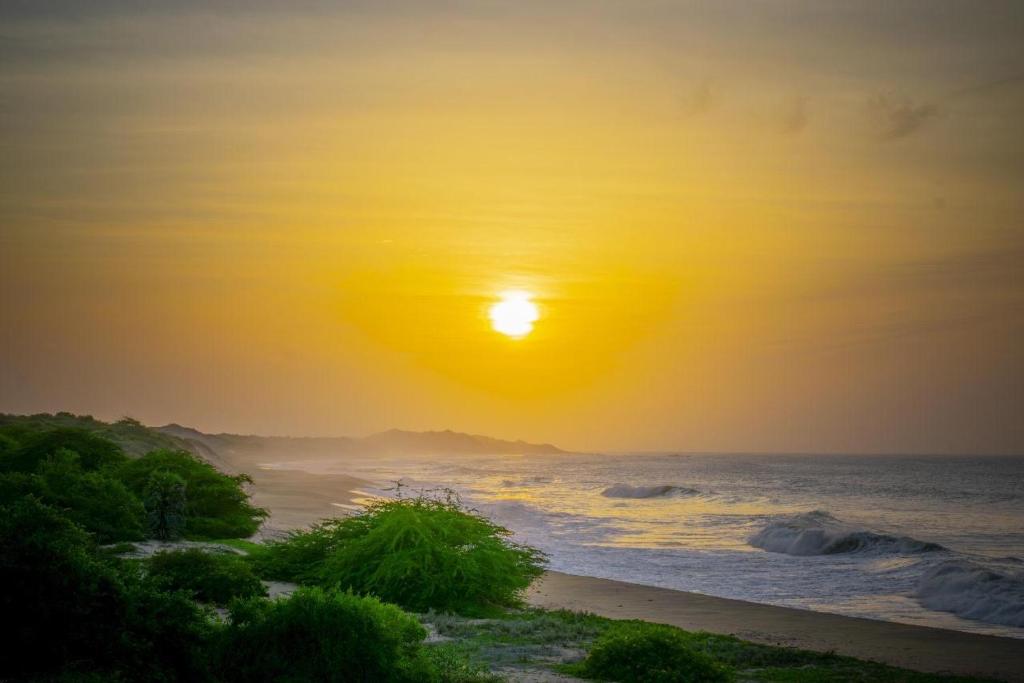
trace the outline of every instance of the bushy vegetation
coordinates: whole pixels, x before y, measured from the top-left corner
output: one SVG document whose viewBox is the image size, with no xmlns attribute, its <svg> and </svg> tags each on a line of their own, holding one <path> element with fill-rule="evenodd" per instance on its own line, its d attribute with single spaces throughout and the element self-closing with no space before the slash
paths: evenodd
<svg viewBox="0 0 1024 683">
<path fill-rule="evenodd" d="M 140 540 L 145 537 L 145 512 L 141 503 L 121 482 L 106 471 L 85 471 L 80 464 L 80 459 L 76 452 L 62 449 L 47 459 L 39 469 L 39 489 L 42 499 L 63 510 L 71 520 L 94 534 L 99 543 Z"/>
<path fill-rule="evenodd" d="M 454 651 L 423 649 L 424 631 L 414 617 L 372 598 L 314 590 L 271 603 L 247 560 L 235 555 L 190 550 L 162 553 L 146 561 L 123 560 L 116 555 L 135 549 L 128 541 L 150 535 L 228 538 L 251 535 L 266 513 L 251 506 L 242 487 L 246 478 L 226 476 L 185 452 L 160 450 L 132 460 L 115 444 L 92 431 L 65 427 L 40 432 L 35 421 L 0 422 L 0 586 L 0 608 L 6 623 L 14 626 L 0 651 L 0 680 L 92 681 L 379 680 L 469 683 L 492 680 Z M 229 624 L 219 623 L 199 602 L 225 603 L 236 603 Z M 257 544 L 228 540 L 243 551 L 256 552 Z M 145 429 L 136 423 L 122 426 L 128 430 Z"/>
<path fill-rule="evenodd" d="M 509 531 L 466 509 L 450 496 L 443 499 L 421 497 L 375 502 L 359 514 L 322 523 L 307 531 L 295 533 L 288 539 L 271 545 L 258 561 L 261 570 L 270 577 L 350 590 L 360 594 L 372 595 L 415 611 L 439 610 L 474 615 L 499 607 L 518 604 L 521 592 L 542 573 L 543 557 L 537 550 L 511 542 Z"/>
<path fill-rule="evenodd" d="M 104 422 L 87 415 L 77 415 L 67 412 L 59 412 L 55 414 L 18 415 L 0 414 L 0 453 L 3 453 L 5 436 L 10 435 L 16 443 L 22 435 L 61 429 L 73 429 L 87 432 L 117 444 L 128 456 L 138 456 L 153 450 L 182 448 L 183 443 L 179 439 L 147 427 L 127 416 L 113 423 Z"/>
<path fill-rule="evenodd" d="M 112 468 L 127 462 L 127 457 L 119 446 L 113 442 L 82 429 L 64 428 L 38 432 L 26 432 L 23 428 L 11 431 L 8 436 L 14 438 L 21 437 L 17 446 L 10 450 L 0 462 L 0 468 L 4 471 L 29 473 L 38 471 L 43 462 L 59 451 L 67 451 L 77 454 L 82 471 L 96 471 L 106 468 Z"/>
<path fill-rule="evenodd" d="M 267 590 L 244 558 L 233 553 L 209 552 L 192 548 L 181 550 L 159 552 L 148 560 L 148 572 L 157 584 L 168 589 L 188 591 L 197 601 L 226 606 L 235 598 L 261 597 L 267 595 Z"/>
<path fill-rule="evenodd" d="M 35 432 L 37 421 L 11 421 L 0 428 L 0 501 L 11 501 L 30 494 L 57 508 L 104 543 L 135 540 L 150 537 L 166 540 L 182 536 L 201 539 L 250 537 L 259 527 L 267 512 L 251 505 L 243 486 L 250 481 L 246 476 L 227 476 L 185 451 L 157 450 L 131 460 L 117 444 L 86 429 L 63 427 Z M 120 429 L 134 431 L 147 429 L 133 421 L 124 421 Z"/>
<path fill-rule="evenodd" d="M 21 458 L 30 450 L 19 446 L 15 452 L 19 459 L 13 463 L 8 459 L 4 464 L 13 467 L 0 475 L 0 503 L 10 503 L 30 494 L 56 508 L 63 510 L 65 515 L 91 533 L 102 543 L 135 540 L 144 538 L 144 512 L 141 504 L 111 472 L 111 466 L 120 461 L 112 456 L 117 451 L 107 451 L 108 443 L 93 451 L 86 467 L 79 453 L 60 446 L 48 456 L 34 453 L 28 458 Z M 72 442 L 76 439 L 54 439 L 57 444 Z M 20 469 L 31 462 L 34 470 L 26 472 Z M 38 446 L 43 440 L 32 438 L 32 447 Z M 97 452 L 105 453 L 101 458 L 96 458 Z"/>
<path fill-rule="evenodd" d="M 707 654 L 693 647 L 682 630 L 653 624 L 625 623 L 609 630 L 599 637 L 579 667 L 579 672 L 587 678 L 616 681 L 620 683 L 722 683 L 732 680 L 731 672 Z"/>
<path fill-rule="evenodd" d="M 155 470 L 150 472 L 142 493 L 148 525 L 148 531 L 152 537 L 161 540 L 172 540 L 181 536 L 185 531 L 187 497 L 185 480 L 175 473 L 164 470 Z"/>
<path fill-rule="evenodd" d="M 422 655 L 421 646 L 426 632 L 416 619 L 397 608 L 372 598 L 316 588 L 298 590 L 290 599 L 281 601 L 247 600 L 232 605 L 230 623 L 223 635 L 222 656 L 219 671 L 223 680 L 244 682 L 317 681 L 337 683 L 373 681 L 430 681 L 436 677 L 432 666 Z"/>
<path fill-rule="evenodd" d="M 196 539 L 231 538 L 245 538 L 256 532 L 267 513 L 251 504 L 243 485 L 252 482 L 246 475 L 228 476 L 184 450 L 157 450 L 123 464 L 118 474 L 132 492 L 150 506 L 147 510 L 152 518 L 164 519 L 162 512 L 166 510 L 162 505 L 168 501 L 167 496 L 158 495 L 168 492 L 168 479 L 160 473 L 168 473 L 180 478 L 184 483 L 184 516 L 182 532 L 186 537 Z"/>
<path fill-rule="evenodd" d="M 146 680 L 150 681 L 205 680 L 207 668 L 203 646 L 208 639 L 211 626 L 202 611 L 184 594 L 163 591 L 126 563 L 110 563 L 95 552 L 90 536 L 55 510 L 30 495 L 0 509 L 0 612 L 10 627 L 0 652 L 0 678 L 16 680 L 44 678 L 61 673 L 74 679 L 80 673 L 101 672 L 106 680 Z"/>
</svg>

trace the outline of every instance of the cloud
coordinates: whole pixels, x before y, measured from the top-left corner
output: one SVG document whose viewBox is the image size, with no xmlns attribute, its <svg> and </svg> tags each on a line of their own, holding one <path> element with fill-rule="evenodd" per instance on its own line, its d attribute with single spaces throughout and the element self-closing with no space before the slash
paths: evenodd
<svg viewBox="0 0 1024 683">
<path fill-rule="evenodd" d="M 868 102 L 868 114 L 878 136 L 885 140 L 893 140 L 905 138 L 920 130 L 924 125 L 938 114 L 938 109 L 934 104 L 926 103 L 915 103 L 907 99 L 899 99 L 883 95 L 877 95 Z"/>
</svg>

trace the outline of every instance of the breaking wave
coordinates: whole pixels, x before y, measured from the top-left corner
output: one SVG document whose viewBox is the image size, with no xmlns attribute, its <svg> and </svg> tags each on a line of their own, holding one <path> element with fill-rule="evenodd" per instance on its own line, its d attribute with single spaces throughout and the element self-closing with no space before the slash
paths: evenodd
<svg viewBox="0 0 1024 683">
<path fill-rule="evenodd" d="M 602 490 L 601 495 L 605 497 L 616 498 L 625 498 L 640 499 L 666 497 L 686 497 L 701 495 L 700 490 L 689 488 L 669 485 L 647 486 L 633 486 L 625 484 L 617 484 Z"/>
<path fill-rule="evenodd" d="M 748 540 L 750 545 L 772 552 L 800 556 L 829 555 L 833 554 L 871 552 L 882 554 L 889 553 L 909 554 L 945 550 L 943 546 L 903 536 L 895 536 L 849 526 L 824 511 L 813 511 L 774 519 Z"/>
<path fill-rule="evenodd" d="M 951 612 L 962 618 L 1009 626 L 1024 627 L 1024 572 L 1004 567 L 989 567 L 967 560 L 951 560 L 933 567 L 922 576 L 917 587 L 916 597 L 923 606 L 933 610 Z"/>
</svg>

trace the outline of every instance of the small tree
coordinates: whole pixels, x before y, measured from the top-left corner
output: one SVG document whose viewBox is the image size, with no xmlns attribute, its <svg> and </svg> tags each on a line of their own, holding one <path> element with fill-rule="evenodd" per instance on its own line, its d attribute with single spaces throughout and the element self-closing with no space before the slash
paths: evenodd
<svg viewBox="0 0 1024 683">
<path fill-rule="evenodd" d="M 191 539 L 247 538 L 257 531 L 268 512 L 252 505 L 244 485 L 252 482 L 246 475 L 228 476 L 186 451 L 154 450 L 144 456 L 128 462 L 119 469 L 119 476 L 128 488 L 144 499 L 150 476 L 155 471 L 172 472 L 183 479 L 188 489 L 183 534 Z"/>
<path fill-rule="evenodd" d="M 157 470 L 150 473 L 144 493 L 144 503 L 147 513 L 151 537 L 167 540 L 179 537 L 185 525 L 186 495 L 186 483 L 183 478 L 169 471 Z"/>
</svg>

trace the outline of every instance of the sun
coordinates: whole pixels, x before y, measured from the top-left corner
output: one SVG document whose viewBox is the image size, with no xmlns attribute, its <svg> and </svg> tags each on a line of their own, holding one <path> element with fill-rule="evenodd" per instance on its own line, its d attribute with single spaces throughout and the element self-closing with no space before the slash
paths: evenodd
<svg viewBox="0 0 1024 683">
<path fill-rule="evenodd" d="M 526 337 L 533 329 L 535 323 L 539 318 L 539 309 L 531 300 L 531 294 L 527 292 L 518 291 L 506 291 L 499 294 L 500 300 L 492 305 L 489 310 L 489 317 L 494 330 L 509 337 L 516 338 Z"/>
</svg>

